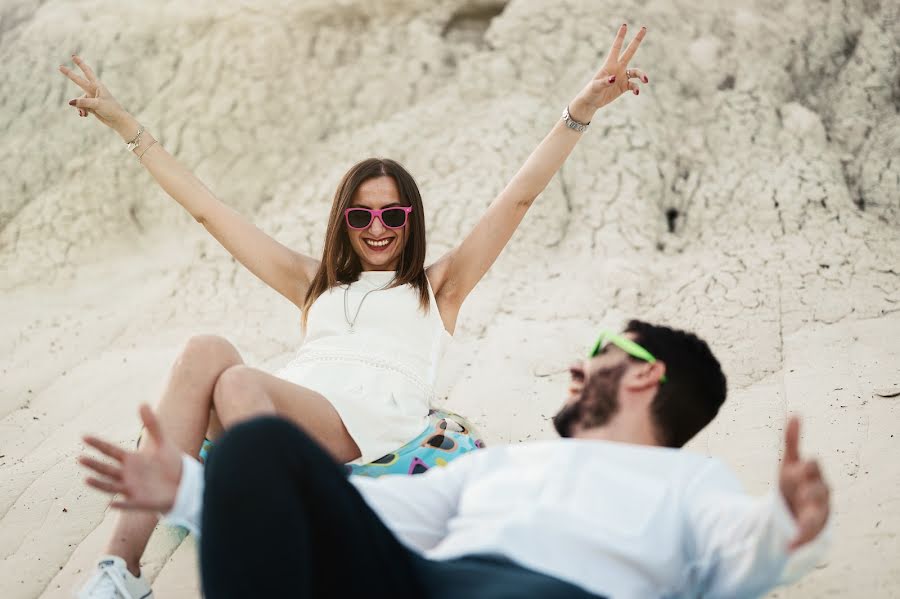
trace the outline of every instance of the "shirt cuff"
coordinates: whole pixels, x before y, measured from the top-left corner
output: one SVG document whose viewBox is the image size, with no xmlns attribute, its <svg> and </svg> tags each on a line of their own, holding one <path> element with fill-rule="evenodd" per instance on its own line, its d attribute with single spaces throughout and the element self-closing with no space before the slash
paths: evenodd
<svg viewBox="0 0 900 599">
<path fill-rule="evenodd" d="M 771 491 L 770 500 L 772 503 L 773 524 L 777 532 L 780 537 L 786 539 L 785 548 L 786 552 L 787 546 L 794 538 L 798 531 L 798 527 L 787 503 L 779 488 L 777 487 Z"/>
<path fill-rule="evenodd" d="M 172 510 L 162 515 L 165 523 L 187 528 L 192 534 L 199 535 L 199 527 L 202 510 L 203 486 L 204 488 L 203 467 L 196 459 L 182 453 L 182 473 Z"/>
<path fill-rule="evenodd" d="M 773 491 L 773 500 L 774 504 L 773 517 L 775 527 L 784 540 L 787 560 L 780 576 L 780 584 L 791 584 L 814 569 L 824 559 L 830 540 L 831 518 L 823 530 L 813 539 L 789 553 L 787 546 L 797 535 L 799 528 L 780 490 L 776 487 Z"/>
</svg>

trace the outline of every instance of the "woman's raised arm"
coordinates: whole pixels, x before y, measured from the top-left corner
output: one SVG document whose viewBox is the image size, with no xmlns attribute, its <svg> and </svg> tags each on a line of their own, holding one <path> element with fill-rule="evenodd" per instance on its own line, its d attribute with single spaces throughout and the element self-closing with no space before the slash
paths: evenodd
<svg viewBox="0 0 900 599">
<path fill-rule="evenodd" d="M 452 326 L 455 322 L 458 311 L 466 297 L 481 279 L 502 251 L 531 205 L 562 165 L 580 138 L 579 124 L 589 124 L 595 112 L 627 91 L 637 95 L 639 91 L 635 79 L 648 83 L 647 75 L 641 70 L 627 66 L 645 35 L 647 29 L 643 27 L 622 53 L 626 27 L 622 24 L 603 65 L 593 78 L 568 106 L 570 118 L 576 122 L 571 124 L 560 120 L 530 156 L 514 177 L 497 197 L 461 244 L 443 257 L 429 269 L 429 274 L 445 324 Z"/>
<path fill-rule="evenodd" d="M 69 102 L 83 116 L 93 115 L 101 122 L 114 130 L 127 142 L 132 142 L 129 146 L 142 163 L 163 189 L 209 231 L 229 253 L 262 281 L 298 306 L 302 305 L 308 286 L 318 267 L 318 261 L 288 248 L 263 232 L 247 219 L 221 201 L 191 172 L 163 148 L 116 100 L 83 60 L 73 54 L 73 60 L 83 73 L 83 77 L 65 66 L 60 66 L 60 71 L 85 92 L 81 97 Z"/>
</svg>

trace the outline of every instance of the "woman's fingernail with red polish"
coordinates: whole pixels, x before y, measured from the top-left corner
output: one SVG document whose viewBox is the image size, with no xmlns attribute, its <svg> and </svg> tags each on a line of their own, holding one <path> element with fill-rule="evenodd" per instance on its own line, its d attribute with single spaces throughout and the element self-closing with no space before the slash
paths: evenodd
<svg viewBox="0 0 900 599">
<path fill-rule="evenodd" d="M 635 95 L 639 95 L 640 91 L 639 93 L 639 89 L 637 89 L 634 91 Z"/>
<path fill-rule="evenodd" d="M 75 100 L 71 100 L 67 103 L 71 106 L 75 106 L 76 105 L 76 101 Z"/>
<path fill-rule="evenodd" d="M 649 82 L 649 78 L 646 76 L 644 76 L 644 82 L 647 83 Z"/>
<path fill-rule="evenodd" d="M 616 76 L 611 76 L 609 79 L 609 83 L 614 83 L 616 80 Z"/>
</svg>

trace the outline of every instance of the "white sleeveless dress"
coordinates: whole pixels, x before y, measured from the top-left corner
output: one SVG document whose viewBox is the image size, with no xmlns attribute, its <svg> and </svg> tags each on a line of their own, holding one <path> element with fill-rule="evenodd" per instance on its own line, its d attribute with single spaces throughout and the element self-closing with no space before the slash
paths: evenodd
<svg viewBox="0 0 900 599">
<path fill-rule="evenodd" d="M 360 307 L 352 332 L 345 316 L 344 303 L 346 286 L 333 287 L 322 294 L 308 310 L 306 335 L 297 354 L 276 376 L 320 393 L 335 407 L 350 435 L 360 448 L 361 456 L 355 463 L 370 462 L 400 447 L 421 433 L 426 427 L 439 365 L 451 335 L 445 330 L 429 283 L 430 306 L 427 314 L 420 306 L 418 292 L 411 284 L 374 291 L 360 304 L 366 292 L 389 284 L 395 275 L 394 271 L 364 271 L 347 292 L 347 310 L 351 321 Z"/>
</svg>

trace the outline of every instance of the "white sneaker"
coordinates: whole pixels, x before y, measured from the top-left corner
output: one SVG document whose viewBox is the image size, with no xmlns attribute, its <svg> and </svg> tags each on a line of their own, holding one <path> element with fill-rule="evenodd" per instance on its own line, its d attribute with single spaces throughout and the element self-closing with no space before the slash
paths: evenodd
<svg viewBox="0 0 900 599">
<path fill-rule="evenodd" d="M 98 568 L 94 575 L 76 595 L 77 599 L 152 599 L 152 590 L 150 586 L 142 576 L 136 577 L 128 571 L 125 561 L 121 557 L 110 555 L 100 557 Z"/>
</svg>

